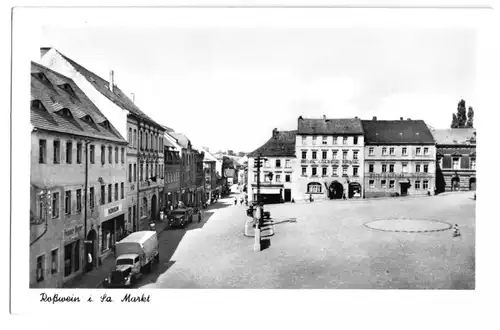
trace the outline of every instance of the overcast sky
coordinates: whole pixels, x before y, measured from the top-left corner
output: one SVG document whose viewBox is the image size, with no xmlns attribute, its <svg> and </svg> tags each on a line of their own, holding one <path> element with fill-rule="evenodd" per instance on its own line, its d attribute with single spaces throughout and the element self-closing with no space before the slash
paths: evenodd
<svg viewBox="0 0 500 330">
<path fill-rule="evenodd" d="M 115 83 L 127 93 L 135 93 L 138 106 L 157 121 L 187 135 L 195 144 L 206 146 L 212 150 L 227 149 L 250 152 L 258 147 L 270 137 L 272 129 L 287 130 L 296 129 L 297 117 L 352 117 L 388 119 L 408 118 L 425 120 L 430 126 L 447 128 L 461 97 L 474 107 L 474 82 L 476 71 L 476 31 L 471 29 L 390 29 L 342 28 L 316 29 L 294 28 L 194 28 L 105 26 L 67 27 L 46 24 L 40 32 L 39 44 L 33 46 L 35 61 L 39 46 L 51 46 L 107 80 L 111 69 L 115 71 Z"/>
</svg>

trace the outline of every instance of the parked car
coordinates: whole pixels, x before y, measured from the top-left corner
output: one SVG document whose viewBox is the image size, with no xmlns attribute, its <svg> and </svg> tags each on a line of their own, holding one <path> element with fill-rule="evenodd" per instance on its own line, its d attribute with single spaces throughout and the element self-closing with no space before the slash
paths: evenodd
<svg viewBox="0 0 500 330">
<path fill-rule="evenodd" d="M 193 208 L 188 207 L 186 208 L 181 208 L 175 209 L 169 214 L 168 223 L 169 227 L 173 228 L 175 227 L 184 228 L 188 223 L 192 223 L 193 221 L 193 215 L 194 211 Z"/>
</svg>

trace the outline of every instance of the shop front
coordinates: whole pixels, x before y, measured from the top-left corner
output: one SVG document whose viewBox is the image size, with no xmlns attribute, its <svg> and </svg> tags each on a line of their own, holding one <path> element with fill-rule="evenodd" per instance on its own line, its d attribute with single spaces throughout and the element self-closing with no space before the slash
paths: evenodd
<svg viewBox="0 0 500 330">
<path fill-rule="evenodd" d="M 63 234 L 63 258 L 64 262 L 63 264 L 64 268 L 63 273 L 63 282 L 67 282 L 76 276 L 82 273 L 84 263 L 83 248 L 83 240 L 84 236 L 83 231 L 83 223 L 78 225 L 73 226 L 64 229 Z"/>
<path fill-rule="evenodd" d="M 123 201 L 117 201 L 101 207 L 100 213 L 101 223 L 100 228 L 98 228 L 98 236 L 99 254 L 101 258 L 106 257 L 110 252 L 115 243 L 121 240 L 126 235 L 125 226 L 125 212 L 123 204 Z"/>
<path fill-rule="evenodd" d="M 268 185 L 262 184 L 260 190 L 261 202 L 265 204 L 271 204 L 280 203 L 284 202 L 284 189 L 283 185 Z M 256 184 L 252 184 L 252 194 L 254 201 L 257 201 L 257 189 Z"/>
</svg>

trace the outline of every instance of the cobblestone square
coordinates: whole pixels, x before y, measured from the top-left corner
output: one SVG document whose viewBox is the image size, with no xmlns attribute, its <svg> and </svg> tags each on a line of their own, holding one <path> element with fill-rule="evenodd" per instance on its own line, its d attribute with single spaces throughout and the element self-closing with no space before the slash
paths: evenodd
<svg viewBox="0 0 500 330">
<path fill-rule="evenodd" d="M 270 247 L 262 252 L 253 252 L 253 239 L 243 236 L 244 225 L 246 218 L 245 207 L 229 205 L 216 210 L 203 226 L 186 231 L 169 262 L 173 265 L 157 278 L 156 283 L 147 284 L 144 288 L 244 288 L 297 289 L 301 288 L 320 289 L 332 288 L 347 289 L 475 289 L 475 203 L 472 192 L 419 197 L 389 198 L 343 201 L 327 201 L 306 203 L 266 205 L 265 209 L 270 211 L 276 224 Z M 399 221 L 398 230 L 407 222 L 411 232 L 397 231 L 386 231 L 369 228 L 366 224 L 373 220 Z M 451 228 L 454 224 L 458 225 L 461 236 L 454 237 Z M 445 225 L 434 231 L 436 221 Z M 222 203 L 232 203 L 231 198 Z M 293 217 L 297 222 L 288 222 Z"/>
</svg>

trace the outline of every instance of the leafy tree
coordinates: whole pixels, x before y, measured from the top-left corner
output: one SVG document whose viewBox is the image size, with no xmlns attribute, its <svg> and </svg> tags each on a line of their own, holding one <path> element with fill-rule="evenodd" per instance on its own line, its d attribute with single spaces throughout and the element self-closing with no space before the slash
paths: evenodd
<svg viewBox="0 0 500 330">
<path fill-rule="evenodd" d="M 452 118 L 451 128 L 458 128 L 458 119 L 456 114 L 454 112 Z"/>
<path fill-rule="evenodd" d="M 461 128 L 465 127 L 467 121 L 466 110 L 466 104 L 464 100 L 462 99 L 458 104 L 457 113 L 458 127 Z"/>
<path fill-rule="evenodd" d="M 470 106 L 469 106 L 467 114 L 467 120 L 466 127 L 469 128 L 473 128 L 474 111 L 472 107 Z"/>
</svg>

